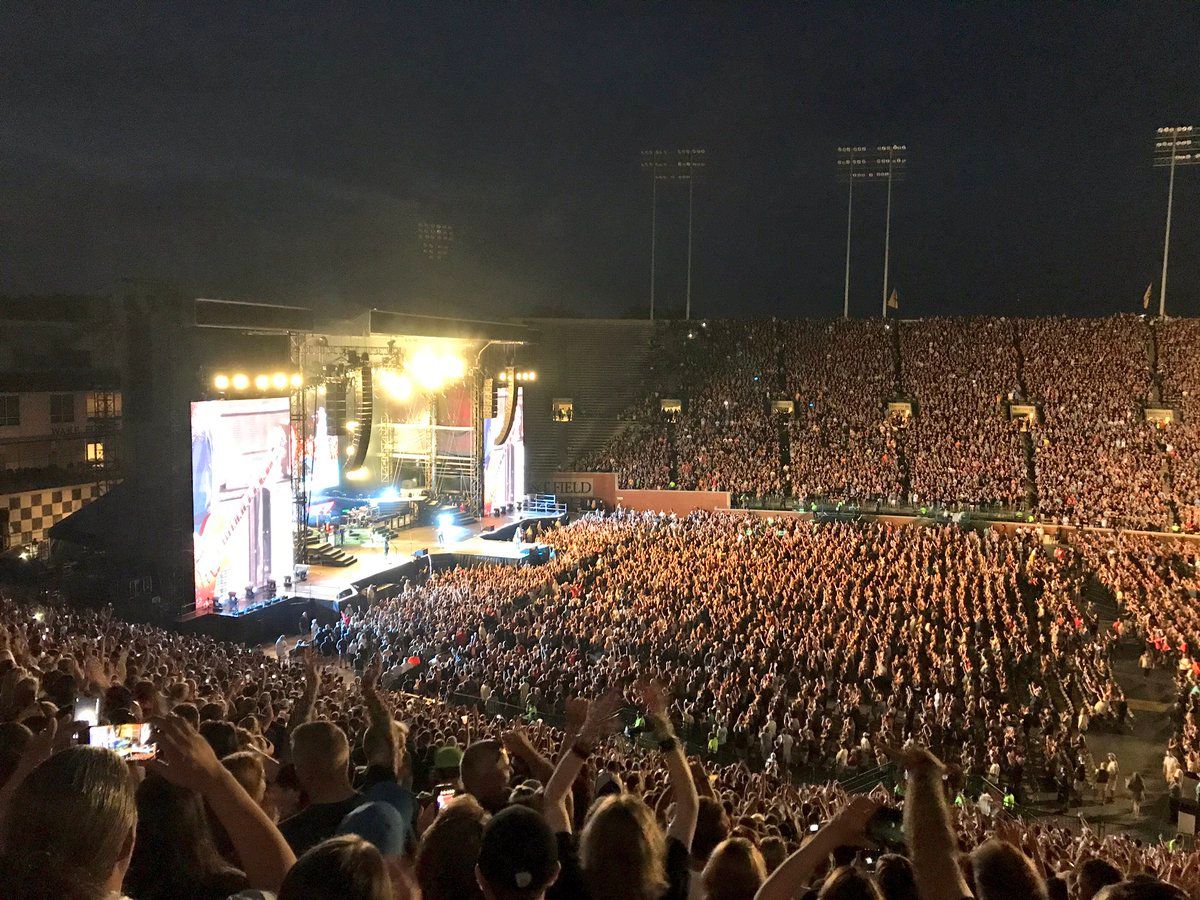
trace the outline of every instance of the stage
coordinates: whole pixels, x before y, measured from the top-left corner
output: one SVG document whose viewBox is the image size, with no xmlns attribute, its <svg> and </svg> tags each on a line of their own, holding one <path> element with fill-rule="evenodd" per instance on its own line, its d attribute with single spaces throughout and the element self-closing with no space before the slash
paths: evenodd
<svg viewBox="0 0 1200 900">
<path fill-rule="evenodd" d="M 469 525 L 448 527 L 439 546 L 437 526 L 417 526 L 402 530 L 390 541 L 390 550 L 385 554 L 383 546 L 359 545 L 345 547 L 356 559 L 350 566 L 309 565 L 308 579 L 284 590 L 279 598 L 250 601 L 242 599 L 218 612 L 185 614 L 179 621 L 181 629 L 204 634 L 223 640 L 258 643 L 296 632 L 302 612 L 307 611 L 321 619 L 335 619 L 344 606 L 364 597 L 370 585 L 382 596 L 404 580 L 460 565 L 491 563 L 510 565 L 537 565 L 551 559 L 550 547 L 535 542 L 516 544 L 512 538 L 516 529 L 561 521 L 566 516 L 527 512 L 504 517 L 489 517 Z"/>
</svg>

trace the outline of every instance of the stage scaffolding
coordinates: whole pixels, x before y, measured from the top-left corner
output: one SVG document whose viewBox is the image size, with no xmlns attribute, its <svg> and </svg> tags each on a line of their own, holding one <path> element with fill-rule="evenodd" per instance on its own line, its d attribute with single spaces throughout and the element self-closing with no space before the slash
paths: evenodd
<svg viewBox="0 0 1200 900">
<path fill-rule="evenodd" d="M 477 515 L 482 503 L 483 425 L 481 342 L 443 338 L 435 344 L 467 360 L 465 378 L 454 381 L 454 387 L 465 386 L 470 394 L 470 422 L 467 426 L 438 424 L 438 400 L 444 391 L 435 391 L 422 398 L 414 395 L 413 404 L 420 402 L 425 409 L 402 422 L 390 413 L 377 378 L 373 380 L 377 399 L 368 452 L 369 465 L 379 475 L 363 482 L 343 482 L 344 487 L 380 491 L 392 486 L 400 488 L 404 472 L 420 472 L 428 495 L 443 498 L 459 496 Z M 350 398 L 362 386 L 356 373 L 364 367 L 400 370 L 407 353 L 431 344 L 431 339 L 396 335 L 349 336 L 294 334 L 291 341 L 292 360 L 304 378 L 304 387 L 292 393 L 291 420 L 298 456 L 292 470 L 297 562 L 305 562 L 312 488 L 308 480 L 310 460 L 302 456 L 314 452 L 313 423 L 328 382 L 338 380 L 347 383 L 347 411 L 359 408 Z M 465 434 L 470 440 L 457 442 L 463 453 L 452 446 Z M 339 468 L 344 468 L 346 457 L 339 455 Z"/>
</svg>

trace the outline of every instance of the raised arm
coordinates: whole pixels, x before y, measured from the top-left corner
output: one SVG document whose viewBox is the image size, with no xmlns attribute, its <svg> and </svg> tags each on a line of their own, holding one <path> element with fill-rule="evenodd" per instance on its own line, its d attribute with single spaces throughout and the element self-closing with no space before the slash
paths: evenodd
<svg viewBox="0 0 1200 900">
<path fill-rule="evenodd" d="M 312 648 L 305 648 L 302 658 L 305 672 L 305 689 L 301 698 L 292 708 L 287 727 L 289 738 L 299 726 L 311 720 L 312 710 L 318 695 L 320 684 L 320 673 L 315 655 Z"/>
<path fill-rule="evenodd" d="M 582 713 L 585 717 L 581 728 L 571 744 L 562 753 L 558 763 L 548 781 L 544 790 L 543 808 L 547 821 L 557 833 L 570 832 L 570 819 L 567 812 L 566 803 L 570 790 L 586 760 L 615 725 L 615 714 L 621 698 L 615 694 L 609 694 L 589 705 L 586 700 L 576 705 L 575 715 Z"/>
<path fill-rule="evenodd" d="M 528 734 L 524 728 L 518 725 L 507 731 L 502 736 L 503 744 L 511 755 L 520 759 L 525 763 L 532 777 L 546 784 L 554 772 L 554 765 L 539 752 L 530 740 Z M 567 740 L 564 744 L 564 750 L 568 749 L 576 734 L 568 730 Z"/>
<path fill-rule="evenodd" d="M 755 896 L 755 900 L 793 900 L 802 893 L 814 873 L 838 846 L 865 844 L 864 828 L 880 804 L 868 797 L 860 796 L 852 800 L 798 850 L 786 859 L 763 884 Z"/>
<path fill-rule="evenodd" d="M 905 798 L 904 829 L 907 844 L 910 850 L 918 891 L 923 900 L 960 900 L 974 896 L 957 861 L 958 848 L 943 787 L 944 765 L 926 749 L 911 747 L 902 751 L 890 751 L 907 770 L 907 786 Z"/>
<path fill-rule="evenodd" d="M 261 890 L 277 892 L 288 871 L 295 863 L 295 856 L 278 828 L 218 759 L 209 743 L 181 717 L 169 716 L 154 721 L 160 758 L 151 764 L 151 768 L 171 783 L 199 792 L 229 836 L 251 886 Z"/>
<path fill-rule="evenodd" d="M 667 831 L 667 837 L 675 839 L 690 849 L 697 822 L 699 805 L 698 794 L 690 772 L 682 744 L 676 735 L 668 717 L 666 698 L 661 686 L 651 680 L 640 684 L 639 689 L 646 707 L 648 720 L 653 730 L 653 737 L 662 753 L 669 772 L 673 801 L 675 805 L 674 814 Z"/>
<path fill-rule="evenodd" d="M 363 673 L 360 690 L 368 712 L 371 727 L 383 738 L 385 750 L 382 757 L 377 764 L 384 766 L 394 773 L 400 753 L 397 742 L 392 715 L 380 696 L 378 690 L 378 685 L 382 670 L 382 656 L 377 652 Z"/>
</svg>

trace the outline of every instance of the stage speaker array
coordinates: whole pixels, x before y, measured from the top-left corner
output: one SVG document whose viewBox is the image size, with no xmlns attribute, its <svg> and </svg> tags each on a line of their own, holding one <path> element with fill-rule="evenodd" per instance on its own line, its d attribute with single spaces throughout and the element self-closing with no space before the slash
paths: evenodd
<svg viewBox="0 0 1200 900">
<path fill-rule="evenodd" d="M 495 380 L 491 377 L 486 377 L 483 382 L 482 394 L 483 404 L 483 418 L 488 419 L 495 418 L 497 406 L 496 397 L 496 387 Z"/>
<path fill-rule="evenodd" d="M 354 432 L 354 441 L 347 467 L 351 470 L 360 468 L 365 464 L 367 453 L 371 438 L 374 413 L 374 398 L 372 368 L 365 364 L 361 369 L 361 378 L 358 407 L 357 426 Z"/>
<path fill-rule="evenodd" d="M 504 417 L 501 427 L 497 433 L 494 442 L 495 447 L 503 445 L 509 436 L 514 420 L 519 388 L 517 383 L 514 367 L 506 367 L 508 394 L 504 412 Z"/>
<path fill-rule="evenodd" d="M 327 427 L 330 434 L 340 436 L 346 433 L 345 423 L 347 418 L 347 381 L 341 377 L 325 380 L 325 404 Z"/>
</svg>

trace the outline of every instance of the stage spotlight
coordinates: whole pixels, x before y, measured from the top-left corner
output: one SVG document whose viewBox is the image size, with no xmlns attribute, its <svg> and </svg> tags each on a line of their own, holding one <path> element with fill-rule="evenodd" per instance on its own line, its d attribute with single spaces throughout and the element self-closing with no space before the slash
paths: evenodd
<svg viewBox="0 0 1200 900">
<path fill-rule="evenodd" d="M 392 369 L 380 369 L 378 375 L 380 384 L 389 396 L 397 400 L 406 400 L 411 397 L 413 390 L 412 382 L 409 377 Z"/>
<path fill-rule="evenodd" d="M 288 387 L 289 381 L 287 374 L 282 372 L 274 374 L 273 381 L 274 388 L 283 389 Z"/>
<path fill-rule="evenodd" d="M 349 420 L 344 423 L 346 430 L 352 432 L 356 430 L 359 426 L 358 421 L 354 420 Z"/>
<path fill-rule="evenodd" d="M 238 373 L 233 376 L 232 381 L 232 386 L 237 390 L 241 391 L 247 389 L 249 385 L 249 380 L 248 376 L 242 373 Z"/>
<path fill-rule="evenodd" d="M 532 381 L 536 381 L 537 375 L 538 374 L 534 371 L 530 371 L 529 374 L 529 380 Z"/>
<path fill-rule="evenodd" d="M 216 390 L 221 391 L 226 391 L 230 386 L 230 380 L 228 376 L 223 374 L 219 374 L 214 377 L 213 383 Z"/>
<path fill-rule="evenodd" d="M 501 371 L 498 376 L 498 380 L 502 382 L 506 382 L 508 378 L 508 374 L 507 371 Z"/>
<path fill-rule="evenodd" d="M 444 531 L 453 526 L 454 522 L 454 514 L 449 512 L 443 512 L 436 515 L 436 520 L 438 528 Z"/>
<path fill-rule="evenodd" d="M 422 388 L 428 391 L 434 391 L 441 387 L 443 380 L 437 355 L 431 348 L 422 348 L 406 360 L 405 365 L 411 375 Z"/>
<path fill-rule="evenodd" d="M 348 480 L 355 481 L 360 481 L 368 479 L 370 476 L 370 470 L 366 467 L 359 467 L 361 468 L 347 470 L 345 476 Z"/>
<path fill-rule="evenodd" d="M 268 376 L 264 374 L 260 374 L 255 377 L 254 383 L 257 390 L 264 391 L 270 386 L 270 380 Z"/>
<path fill-rule="evenodd" d="M 303 378 L 302 374 L 297 372 L 291 375 L 290 382 L 292 388 L 301 388 L 303 385 Z"/>
<path fill-rule="evenodd" d="M 465 360 L 458 356 L 447 352 L 441 359 L 441 366 L 442 372 L 446 381 L 455 381 L 463 378 L 466 373 L 466 365 Z"/>
<path fill-rule="evenodd" d="M 405 361 L 405 367 L 411 377 L 422 389 L 432 392 L 439 390 L 447 383 L 459 380 L 466 374 L 466 361 L 451 352 L 439 353 L 429 346 L 419 349 Z"/>
</svg>

